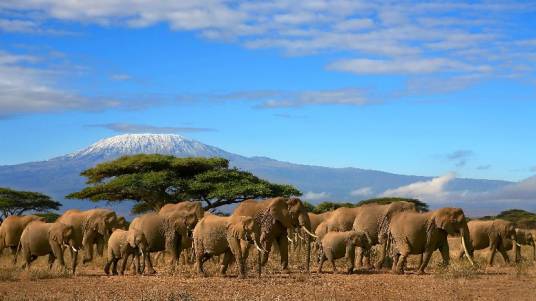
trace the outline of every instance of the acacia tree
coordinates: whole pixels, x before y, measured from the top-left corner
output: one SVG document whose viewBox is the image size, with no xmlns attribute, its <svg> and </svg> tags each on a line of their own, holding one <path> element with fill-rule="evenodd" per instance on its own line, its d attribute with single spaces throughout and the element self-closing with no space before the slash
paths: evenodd
<svg viewBox="0 0 536 301">
<path fill-rule="evenodd" d="M 89 186 L 78 192 L 69 194 L 66 198 L 86 199 L 96 202 L 100 201 L 117 202 L 132 200 L 136 202 L 132 210 L 135 214 L 152 210 L 157 211 L 164 205 L 168 203 L 176 203 L 182 200 L 198 200 L 203 201 L 207 210 L 228 204 L 237 203 L 249 198 L 256 198 L 297 195 L 301 194 L 297 189 L 289 185 L 274 184 L 258 178 L 250 173 L 229 167 L 228 160 L 221 158 L 180 158 L 172 156 L 139 154 L 132 156 L 125 156 L 110 162 L 102 163 L 82 172 L 81 175 L 87 177 L 87 182 Z"/>
<path fill-rule="evenodd" d="M 1 218 L 4 219 L 11 215 L 21 215 L 26 212 L 30 211 L 39 212 L 46 212 L 50 210 L 58 210 L 62 204 L 53 200 L 48 196 L 38 192 L 22 191 L 18 191 L 7 188 L 0 188 L 0 210 Z"/>
<path fill-rule="evenodd" d="M 429 208 L 428 204 L 417 199 L 408 198 L 390 197 L 385 197 L 381 198 L 375 198 L 361 201 L 356 205 L 359 206 L 372 203 L 383 204 L 389 204 L 395 202 L 405 201 L 407 202 L 414 203 L 417 210 L 421 212 L 428 212 Z"/>
</svg>

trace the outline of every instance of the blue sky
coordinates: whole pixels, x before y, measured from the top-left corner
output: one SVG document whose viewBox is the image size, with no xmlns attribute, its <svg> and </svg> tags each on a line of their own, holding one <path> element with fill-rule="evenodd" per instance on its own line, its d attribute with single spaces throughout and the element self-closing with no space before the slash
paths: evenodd
<svg viewBox="0 0 536 301">
<path fill-rule="evenodd" d="M 445 175 L 453 172 L 458 176 L 519 181 L 536 174 L 536 72 L 536 5 L 526 1 L 477 2 L 343 1 L 252 1 L 131 1 L 127 0 L 75 2 L 56 0 L 7 1 L 0 4 L 0 165 L 47 159 L 82 148 L 102 138 L 126 132 L 173 132 L 237 153 L 250 156 L 258 155 L 298 163 L 338 167 L 350 166 L 416 175 Z"/>
</svg>

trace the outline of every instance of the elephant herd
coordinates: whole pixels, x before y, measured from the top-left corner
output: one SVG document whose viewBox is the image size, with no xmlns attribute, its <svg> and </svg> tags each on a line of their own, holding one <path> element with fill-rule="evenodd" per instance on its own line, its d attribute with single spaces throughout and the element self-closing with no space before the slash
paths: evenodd
<svg viewBox="0 0 536 301">
<path fill-rule="evenodd" d="M 247 200 L 239 204 L 230 216 L 218 216 L 204 211 L 200 203 L 187 201 L 163 206 L 159 211 L 138 216 L 127 226 L 125 219 L 109 209 L 68 210 L 53 223 L 47 223 L 37 216 L 9 216 L 0 227 L 0 253 L 5 248 L 11 249 L 14 264 L 20 252 L 24 260 L 23 268 L 28 268 L 37 257 L 47 255 L 50 269 L 56 261 L 65 269 L 64 251 L 69 250 L 71 257 L 71 269 L 74 275 L 77 265 L 79 251 L 84 250 L 83 263 L 92 261 L 95 247 L 98 254 L 103 255 L 105 247 L 107 260 L 103 270 L 107 274 L 124 274 L 129 258 L 133 257 L 133 273 L 156 274 L 150 253 L 171 254 L 171 267 L 177 264 L 183 250 L 189 252 L 195 260 L 195 269 L 200 275 L 207 276 L 203 263 L 215 256 L 220 256 L 220 273 L 225 274 L 231 262 L 235 262 L 238 269 L 238 277 L 246 277 L 246 263 L 252 246 L 257 256 L 257 271 L 260 276 L 262 267 L 266 264 L 272 249 L 278 250 L 283 273 L 288 273 L 289 255 L 289 244 L 299 244 L 306 248 L 306 270 L 309 271 L 311 252 L 315 253 L 320 274 L 325 261 L 329 261 L 336 272 L 335 259 L 344 258 L 347 263 L 346 273 L 353 273 L 356 259 L 359 265 L 371 265 L 371 247 L 380 246 L 374 268 L 381 269 L 387 256 L 393 257 L 392 267 L 394 273 L 403 273 L 409 255 L 421 255 L 421 260 L 417 272 L 424 273 L 433 252 L 439 250 L 445 265 L 449 265 L 449 252 L 448 235 L 460 238 L 462 247 L 456 254 L 458 258 L 466 257 L 473 265 L 473 251 L 488 248 L 490 252 L 488 261 L 491 266 L 497 250 L 509 262 L 507 250 L 513 249 L 516 262 L 520 257 L 520 244 L 532 245 L 534 260 L 536 255 L 533 233 L 527 230 L 516 229 L 514 224 L 505 220 L 473 221 L 468 222 L 462 208 L 443 208 L 428 212 L 419 212 L 413 203 L 401 201 L 388 204 L 369 204 L 354 208 L 341 208 L 321 214 L 309 213 L 300 199 L 278 197 L 264 200 Z"/>
</svg>

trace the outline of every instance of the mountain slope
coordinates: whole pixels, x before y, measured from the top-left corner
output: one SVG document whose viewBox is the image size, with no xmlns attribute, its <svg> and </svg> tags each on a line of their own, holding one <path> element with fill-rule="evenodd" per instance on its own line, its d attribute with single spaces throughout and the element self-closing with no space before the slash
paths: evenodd
<svg viewBox="0 0 536 301">
<path fill-rule="evenodd" d="M 196 156 L 219 156 L 230 160 L 231 165 L 253 172 L 256 176 L 280 183 L 294 184 L 314 202 L 325 200 L 356 201 L 377 195 L 384 191 L 420 181 L 430 180 L 430 177 L 400 175 L 378 171 L 355 168 L 333 168 L 295 164 L 262 157 L 245 157 L 177 135 L 161 134 L 127 134 L 101 140 L 82 150 L 70 154 L 45 161 L 6 166 L 0 166 L 0 186 L 37 191 L 49 194 L 64 203 L 64 209 L 75 207 L 88 208 L 96 205 L 85 201 L 64 200 L 63 196 L 84 187 L 84 179 L 78 175 L 81 171 L 103 161 L 111 160 L 123 155 L 142 153 L 154 153 L 174 155 L 179 157 Z M 456 179 L 448 184 L 448 189 L 464 191 L 484 191 L 496 189 L 510 183 L 503 181 L 464 179 Z M 121 206 L 121 211 L 128 211 L 128 204 Z"/>
</svg>

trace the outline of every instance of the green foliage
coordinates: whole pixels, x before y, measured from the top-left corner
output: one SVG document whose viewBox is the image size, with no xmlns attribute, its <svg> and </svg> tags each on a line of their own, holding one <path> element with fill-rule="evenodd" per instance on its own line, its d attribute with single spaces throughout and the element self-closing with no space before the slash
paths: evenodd
<svg viewBox="0 0 536 301">
<path fill-rule="evenodd" d="M 390 197 L 387 197 L 383 198 L 375 198 L 361 201 L 356 205 L 359 206 L 372 203 L 381 204 L 389 204 L 395 202 L 403 201 L 410 202 L 415 204 L 417 210 L 423 212 L 428 212 L 429 210 L 428 204 L 416 199 L 404 198 Z"/>
<path fill-rule="evenodd" d="M 57 213 L 53 212 L 47 212 L 43 213 L 37 213 L 36 215 L 44 218 L 46 222 L 51 223 L 56 221 L 61 215 Z"/>
<path fill-rule="evenodd" d="M 536 214 L 534 213 L 519 209 L 512 209 L 503 211 L 496 216 L 485 216 L 478 219 L 485 220 L 502 219 L 510 221 L 516 223 L 517 227 L 521 228 L 532 229 L 536 229 Z"/>
<path fill-rule="evenodd" d="M 304 206 L 308 213 L 309 212 L 316 213 L 315 210 L 315 205 L 312 204 L 306 201 L 301 200 L 303 201 L 302 202 Z"/>
<path fill-rule="evenodd" d="M 41 212 L 45 212 L 49 210 L 58 210 L 62 204 L 53 200 L 48 196 L 37 192 L 22 191 L 18 191 L 7 188 L 0 188 L 0 209 L 1 217 L 4 218 L 11 215 L 21 215 L 26 212 L 30 211 Z"/>
<path fill-rule="evenodd" d="M 417 209 L 422 212 L 427 212 L 429 209 L 427 204 L 416 199 L 400 198 L 375 198 L 361 201 L 356 204 L 347 202 L 321 202 L 315 206 L 308 202 L 304 202 L 306 209 L 310 212 L 318 214 L 325 212 L 331 211 L 341 207 L 352 208 L 361 206 L 366 204 L 370 204 L 374 203 L 379 204 L 389 204 L 395 202 L 403 201 L 410 202 L 415 204 Z"/>
<path fill-rule="evenodd" d="M 152 210 L 156 211 L 167 203 L 174 203 L 188 199 L 201 200 L 206 204 L 205 209 L 215 208 L 223 205 L 237 203 L 250 198 L 259 198 L 281 196 L 301 195 L 300 191 L 289 185 L 274 184 L 258 178 L 251 173 L 228 167 L 228 160 L 221 158 L 180 158 L 172 156 L 139 154 L 141 155 L 125 156 L 113 161 L 99 164 L 81 173 L 87 180 L 88 187 L 79 192 L 69 194 L 66 198 L 87 199 L 95 202 L 99 201 L 120 202 L 126 200 L 132 200 L 136 202 L 132 210 L 135 214 Z"/>
<path fill-rule="evenodd" d="M 338 208 L 343 207 L 351 208 L 356 207 L 356 204 L 350 203 L 344 202 L 346 203 L 330 202 L 322 202 L 318 204 L 317 204 L 311 212 L 315 213 L 317 214 L 334 210 Z"/>
</svg>

